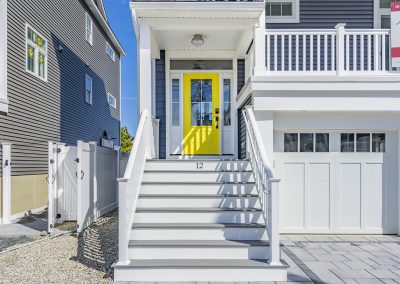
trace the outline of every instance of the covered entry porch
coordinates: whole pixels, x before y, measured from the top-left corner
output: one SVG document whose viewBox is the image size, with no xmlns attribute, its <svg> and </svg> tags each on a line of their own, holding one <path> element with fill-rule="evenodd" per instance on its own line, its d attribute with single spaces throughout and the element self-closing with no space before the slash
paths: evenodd
<svg viewBox="0 0 400 284">
<path fill-rule="evenodd" d="M 138 45 L 139 114 L 145 109 L 151 110 L 151 114 L 160 120 L 160 132 L 159 151 L 161 159 L 187 158 L 200 155 L 209 157 L 226 155 L 233 158 L 238 157 L 238 116 L 236 98 L 245 81 L 257 68 L 265 70 L 265 36 L 265 15 L 263 2 L 182 2 L 178 3 L 134 2 L 132 5 Z M 249 60 L 250 55 L 253 59 L 257 45 L 260 38 L 260 48 L 264 49 L 259 60 Z M 249 62 L 261 62 L 261 67 Z"/>
</svg>

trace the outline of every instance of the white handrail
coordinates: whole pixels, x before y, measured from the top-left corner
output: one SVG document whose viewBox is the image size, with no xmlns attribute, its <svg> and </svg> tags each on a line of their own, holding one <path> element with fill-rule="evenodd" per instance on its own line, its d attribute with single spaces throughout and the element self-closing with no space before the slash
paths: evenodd
<svg viewBox="0 0 400 284">
<path fill-rule="evenodd" d="M 134 217 L 145 165 L 147 159 L 157 158 L 158 132 L 158 121 L 151 117 L 148 110 L 143 110 L 140 119 L 135 138 L 123 178 L 118 179 L 119 191 L 119 255 L 118 264 L 125 265 L 129 263 L 128 251 L 129 235 L 133 223 Z"/>
<path fill-rule="evenodd" d="M 280 258 L 279 216 L 279 184 L 280 180 L 275 178 L 273 170 L 270 164 L 268 156 L 254 116 L 253 110 L 250 106 L 243 110 L 243 115 L 246 127 L 246 133 L 249 141 L 247 148 L 250 155 L 250 159 L 254 174 L 256 186 L 260 199 L 266 225 L 266 229 L 270 244 L 269 261 L 270 265 L 282 265 Z"/>
</svg>

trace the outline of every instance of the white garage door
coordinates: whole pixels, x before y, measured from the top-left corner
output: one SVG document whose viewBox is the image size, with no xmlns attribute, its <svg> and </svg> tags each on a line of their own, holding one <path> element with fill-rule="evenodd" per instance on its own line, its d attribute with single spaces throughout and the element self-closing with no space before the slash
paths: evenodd
<svg viewBox="0 0 400 284">
<path fill-rule="evenodd" d="M 380 153 L 275 153 L 275 166 L 276 176 L 282 178 L 280 191 L 281 211 L 281 233 L 361 233 L 380 234 L 384 233 L 383 199 L 385 188 L 384 154 Z"/>
</svg>

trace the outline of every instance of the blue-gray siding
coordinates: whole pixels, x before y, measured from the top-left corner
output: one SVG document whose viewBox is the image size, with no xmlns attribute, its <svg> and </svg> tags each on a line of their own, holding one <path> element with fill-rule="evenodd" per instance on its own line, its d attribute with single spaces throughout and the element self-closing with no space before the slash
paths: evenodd
<svg viewBox="0 0 400 284">
<path fill-rule="evenodd" d="M 348 28 L 374 28 L 374 0 L 300 0 L 300 23 L 288 24 L 266 24 L 267 28 L 274 29 L 313 29 L 334 28 L 339 23 L 346 23 Z"/>
<path fill-rule="evenodd" d="M 74 145 L 78 139 L 89 141 L 99 141 L 105 130 L 110 138 L 115 138 L 119 144 L 120 110 L 120 84 L 119 80 L 120 62 L 118 52 L 114 63 L 105 53 L 107 37 L 93 16 L 93 47 L 85 41 L 85 14 L 90 12 L 83 0 L 9 0 L 8 5 L 8 85 L 9 111 L 8 115 L 0 115 L 0 140 L 12 142 L 13 175 L 21 175 L 42 174 L 47 172 L 47 142 L 50 140 Z M 44 36 L 48 43 L 48 81 L 45 82 L 25 72 L 25 23 L 27 23 Z M 93 77 L 93 106 L 85 102 L 85 73 Z M 117 100 L 117 110 L 110 107 L 107 101 L 107 93 L 114 95 Z M 59 44 L 63 47 L 63 52 L 58 51 Z"/>
<path fill-rule="evenodd" d="M 156 71 L 155 69 L 156 76 L 155 81 L 156 79 L 156 118 L 160 120 L 160 127 L 159 125 L 160 130 L 159 153 L 159 159 L 166 159 L 166 90 L 165 55 L 165 51 L 161 51 L 160 55 L 160 59 L 156 59 Z"/>
</svg>

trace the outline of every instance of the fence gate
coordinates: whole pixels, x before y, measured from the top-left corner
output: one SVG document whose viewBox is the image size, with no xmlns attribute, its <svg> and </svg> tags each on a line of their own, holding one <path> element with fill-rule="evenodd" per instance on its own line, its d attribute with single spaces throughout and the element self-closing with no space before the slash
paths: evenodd
<svg viewBox="0 0 400 284">
<path fill-rule="evenodd" d="M 77 151 L 78 149 L 77 160 L 77 206 L 78 204 L 77 213 L 77 231 L 80 232 L 89 225 L 96 220 L 96 214 L 95 210 L 97 203 L 97 193 L 95 189 L 97 188 L 96 171 L 96 143 L 85 143 L 81 141 L 78 141 Z"/>
</svg>

